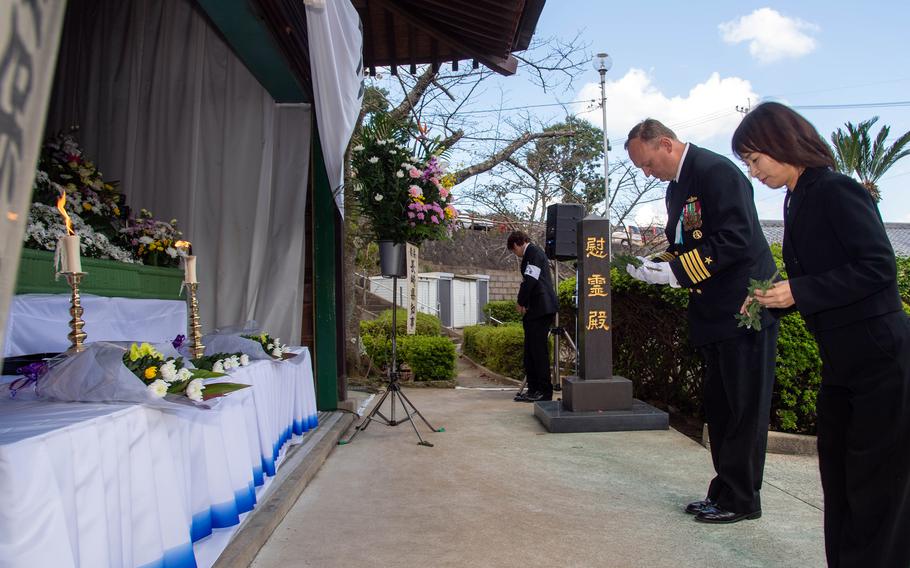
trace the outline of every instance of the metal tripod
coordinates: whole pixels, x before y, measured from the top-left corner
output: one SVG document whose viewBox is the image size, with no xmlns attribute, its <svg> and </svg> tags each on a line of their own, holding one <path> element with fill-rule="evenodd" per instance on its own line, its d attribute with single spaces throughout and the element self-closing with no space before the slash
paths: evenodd
<svg viewBox="0 0 910 568">
<path fill-rule="evenodd" d="M 388 372 L 386 390 L 371 412 L 367 415 L 355 429 L 350 438 L 338 442 L 339 446 L 350 443 L 358 433 L 366 429 L 372 421 L 377 421 L 388 426 L 396 426 L 405 422 L 409 422 L 419 440 L 418 445 L 432 447 L 433 444 L 423 439 L 412 417 L 416 414 L 432 432 L 444 432 L 443 428 L 437 429 L 431 425 L 402 391 L 400 386 L 397 356 L 397 297 L 398 293 L 397 276 L 393 276 L 392 334 L 391 360 Z M 396 419 L 396 397 L 406 416 L 400 420 Z M 390 413 L 387 417 L 380 409 L 387 398 L 390 402 Z"/>
</svg>

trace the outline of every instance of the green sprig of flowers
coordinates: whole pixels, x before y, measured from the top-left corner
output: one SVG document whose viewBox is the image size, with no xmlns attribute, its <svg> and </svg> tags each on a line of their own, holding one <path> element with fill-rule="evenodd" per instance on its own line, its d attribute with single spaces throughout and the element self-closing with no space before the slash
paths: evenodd
<svg viewBox="0 0 910 568">
<path fill-rule="evenodd" d="M 755 294 L 756 290 L 760 290 L 765 293 L 773 287 L 779 276 L 779 272 L 775 271 L 771 278 L 764 280 L 751 279 L 747 289 L 748 297 L 752 301 L 748 303 L 745 314 L 736 312 L 735 317 L 738 322 L 738 327 L 742 327 L 759 331 L 762 329 L 761 316 L 764 307 L 756 298 Z"/>
</svg>

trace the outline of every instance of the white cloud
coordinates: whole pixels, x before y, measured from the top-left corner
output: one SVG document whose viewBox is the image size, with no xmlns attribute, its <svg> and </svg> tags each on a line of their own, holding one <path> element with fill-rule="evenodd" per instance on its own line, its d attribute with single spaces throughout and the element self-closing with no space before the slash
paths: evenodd
<svg viewBox="0 0 910 568">
<path fill-rule="evenodd" d="M 623 153 L 622 146 L 630 129 L 641 120 L 649 117 L 657 119 L 673 129 L 682 140 L 702 144 L 713 138 L 719 147 L 729 147 L 729 139 L 742 117 L 735 109 L 759 98 L 753 90 L 749 81 L 735 77 L 721 78 L 718 73 L 712 73 L 705 81 L 694 86 L 684 95 L 667 96 L 653 84 L 652 78 L 646 71 L 632 68 L 618 81 L 606 83 L 608 136 L 612 141 L 613 153 Z M 575 108 L 576 113 L 598 126 L 602 126 L 602 113 L 599 107 L 591 109 L 581 103 Z M 600 83 L 590 83 L 583 86 L 577 100 L 600 100 Z"/>
<path fill-rule="evenodd" d="M 770 63 L 785 58 L 803 56 L 813 51 L 817 45 L 815 39 L 809 35 L 820 30 L 817 25 L 794 18 L 789 18 L 770 8 L 760 8 L 746 16 L 719 24 L 718 28 L 724 41 L 730 44 L 737 44 L 748 41 L 750 54 L 761 63 Z"/>
</svg>

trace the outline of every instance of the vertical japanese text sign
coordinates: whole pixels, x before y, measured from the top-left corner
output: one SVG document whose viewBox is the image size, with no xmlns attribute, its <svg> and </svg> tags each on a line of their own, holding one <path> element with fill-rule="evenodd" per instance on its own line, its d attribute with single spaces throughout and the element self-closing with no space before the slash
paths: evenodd
<svg viewBox="0 0 910 568">
<path fill-rule="evenodd" d="M 45 114 L 51 90 L 66 2 L 61 0 L 6 0 L 0 3 L 0 244 L 0 347 L 3 343 L 10 299 L 16 279 L 24 229 L 26 223 L 37 160 L 44 128 Z"/>
<path fill-rule="evenodd" d="M 610 260 L 609 252 L 610 226 L 608 219 L 592 216 L 579 220 L 577 233 L 578 237 L 578 258 L 577 291 L 578 295 L 579 375 L 583 380 L 606 379 L 612 378 L 612 320 L 611 297 Z"/>
<path fill-rule="evenodd" d="M 407 276 L 408 290 L 407 319 L 407 335 L 413 335 L 416 333 L 416 327 L 418 300 L 418 258 L 419 248 L 412 244 L 408 243 L 406 250 Z"/>
</svg>

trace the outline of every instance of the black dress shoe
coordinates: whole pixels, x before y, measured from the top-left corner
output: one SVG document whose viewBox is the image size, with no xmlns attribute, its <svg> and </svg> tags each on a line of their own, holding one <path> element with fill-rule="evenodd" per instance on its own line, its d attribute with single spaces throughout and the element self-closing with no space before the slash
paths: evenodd
<svg viewBox="0 0 910 568">
<path fill-rule="evenodd" d="M 519 402 L 523 402 L 527 401 L 525 400 L 529 393 L 527 392 L 521 392 L 517 394 L 514 396 L 513 401 Z"/>
<path fill-rule="evenodd" d="M 716 504 L 710 499 L 706 499 L 701 501 L 696 501 L 688 504 L 685 508 L 685 512 L 688 514 L 696 515 L 704 511 L 707 508 L 712 507 Z"/>
<path fill-rule="evenodd" d="M 550 401 L 552 400 L 552 393 L 543 393 L 537 392 L 528 394 L 521 400 L 524 402 Z"/>
<path fill-rule="evenodd" d="M 744 520 L 753 520 L 761 517 L 761 510 L 752 512 L 738 513 L 721 509 L 715 505 L 711 505 L 696 515 L 695 520 L 703 523 L 724 524 L 734 523 Z"/>
</svg>

